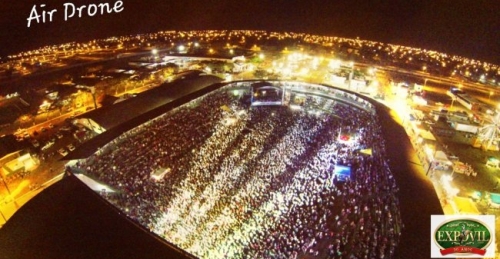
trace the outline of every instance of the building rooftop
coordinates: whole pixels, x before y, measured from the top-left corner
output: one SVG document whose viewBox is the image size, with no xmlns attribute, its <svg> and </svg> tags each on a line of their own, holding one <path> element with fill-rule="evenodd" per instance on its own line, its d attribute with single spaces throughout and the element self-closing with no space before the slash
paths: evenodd
<svg viewBox="0 0 500 259">
<path fill-rule="evenodd" d="M 207 93 L 221 86 L 219 83 L 223 80 L 214 76 L 196 76 L 184 78 L 168 83 L 124 101 L 108 107 L 104 107 L 79 116 L 78 118 L 89 118 L 107 130 L 79 146 L 75 151 L 64 157 L 64 160 L 68 160 L 86 158 L 95 152 L 102 146 L 108 143 L 121 134 L 166 112 L 180 105 Z"/>
</svg>

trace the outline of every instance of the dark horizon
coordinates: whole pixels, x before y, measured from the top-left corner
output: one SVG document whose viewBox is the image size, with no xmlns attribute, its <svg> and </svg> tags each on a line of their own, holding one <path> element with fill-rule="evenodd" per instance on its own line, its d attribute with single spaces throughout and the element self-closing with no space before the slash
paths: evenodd
<svg viewBox="0 0 500 259">
<path fill-rule="evenodd" d="M 81 0 L 71 1 L 52 0 L 48 2 L 29 0 L 21 2 L 10 2 L 2 4 L 0 20 L 1 56 L 12 54 L 45 46 L 75 41 L 79 42 L 113 36 L 131 35 L 168 30 L 246 29 L 254 30 L 302 32 L 313 34 L 362 39 L 427 49 L 493 63 L 500 64 L 500 19 L 496 18 L 500 10 L 500 6 L 492 1 L 482 1 L 472 2 L 463 0 L 451 1 L 440 0 L 374 1 L 353 0 L 349 1 L 331 1 L 293 2 L 280 0 L 268 1 L 263 0 L 239 2 L 228 0 L 210 1 L 188 0 L 183 1 L 137 0 L 123 0 L 123 11 L 90 17 L 84 11 L 85 17 L 64 19 L 64 3 L 71 3 L 75 6 L 104 3 L 113 6 L 117 1 L 90 2 Z M 45 23 L 37 23 L 33 19 L 28 29 L 27 20 L 35 4 L 39 13 L 55 9 L 52 22 L 48 22 L 48 14 Z M 40 4 L 46 4 L 45 8 L 40 8 Z"/>
</svg>

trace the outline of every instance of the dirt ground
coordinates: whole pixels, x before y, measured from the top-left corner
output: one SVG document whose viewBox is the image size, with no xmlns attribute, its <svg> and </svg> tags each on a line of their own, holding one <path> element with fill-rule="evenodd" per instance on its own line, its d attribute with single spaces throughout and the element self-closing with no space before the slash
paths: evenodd
<svg viewBox="0 0 500 259">
<path fill-rule="evenodd" d="M 404 129 L 399 123 L 399 118 L 384 106 L 380 104 L 378 108 L 380 123 L 382 125 L 384 138 L 386 142 L 387 154 L 389 161 L 389 165 L 396 180 L 399 188 L 400 209 L 402 218 L 404 225 L 402 232 L 400 243 L 396 249 L 395 258 L 429 258 L 431 245 L 430 215 L 435 215 L 444 214 L 439 199 L 430 180 L 425 174 L 424 170 L 418 158 Z"/>
</svg>

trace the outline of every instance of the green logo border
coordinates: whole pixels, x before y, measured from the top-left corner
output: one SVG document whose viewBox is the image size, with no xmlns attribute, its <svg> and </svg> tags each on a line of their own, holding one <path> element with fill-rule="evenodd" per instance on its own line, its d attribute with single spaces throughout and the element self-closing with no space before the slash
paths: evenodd
<svg viewBox="0 0 500 259">
<path fill-rule="evenodd" d="M 445 248 L 441 246 L 438 242 L 436 238 L 436 233 L 442 226 L 454 221 L 467 220 L 475 222 L 480 224 L 485 227 L 488 231 L 490 235 L 490 237 L 489 242 L 483 247 L 478 249 L 487 249 L 491 244 L 494 238 L 495 233 L 493 233 L 489 225 L 477 219 L 467 218 L 469 217 L 465 217 L 463 218 L 456 218 L 447 220 L 443 222 L 435 228 L 432 237 L 434 241 L 435 244 L 441 249 L 445 249 Z M 471 253 L 453 253 L 456 254 L 464 255 L 469 254 L 473 254 Z"/>
</svg>

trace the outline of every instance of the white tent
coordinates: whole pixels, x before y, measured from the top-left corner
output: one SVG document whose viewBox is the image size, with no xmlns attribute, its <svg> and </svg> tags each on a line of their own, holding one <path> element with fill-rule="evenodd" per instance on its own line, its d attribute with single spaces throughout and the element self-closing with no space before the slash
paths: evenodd
<svg viewBox="0 0 500 259">
<path fill-rule="evenodd" d="M 442 170 L 448 170 L 452 168 L 450 168 L 453 164 L 448 158 L 446 154 L 442 151 L 439 150 L 435 152 L 434 159 L 433 164 L 434 162 L 435 169 Z"/>
<path fill-rule="evenodd" d="M 439 150 L 440 151 L 436 151 L 435 157 L 435 161 L 447 163 L 451 165 L 451 161 L 449 160 L 447 156 L 444 152 Z"/>
</svg>

